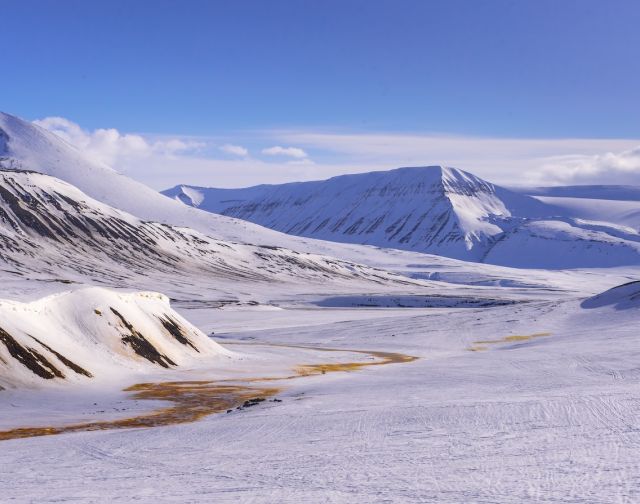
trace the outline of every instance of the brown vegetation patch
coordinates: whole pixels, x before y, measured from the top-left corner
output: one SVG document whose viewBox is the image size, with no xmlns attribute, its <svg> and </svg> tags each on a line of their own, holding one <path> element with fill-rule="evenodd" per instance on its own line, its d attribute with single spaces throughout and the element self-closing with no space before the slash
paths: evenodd
<svg viewBox="0 0 640 504">
<path fill-rule="evenodd" d="M 125 391 L 133 393 L 132 399 L 170 401 L 172 405 L 144 414 L 124 419 L 90 422 L 55 427 L 26 427 L 0 432 L 0 441 L 22 438 L 88 431 L 155 427 L 194 422 L 214 413 L 231 412 L 234 408 L 238 410 L 263 403 L 265 399 L 281 391 L 280 387 L 251 387 L 243 384 L 250 383 L 287 380 L 341 371 L 354 371 L 365 367 L 415 361 L 417 357 L 398 353 L 371 351 L 336 349 L 288 345 L 271 345 L 329 352 L 359 353 L 369 355 L 373 359 L 368 361 L 316 364 L 304 364 L 295 368 L 295 374 L 286 376 L 220 380 L 216 381 L 195 381 L 144 383 L 128 387 Z"/>
</svg>

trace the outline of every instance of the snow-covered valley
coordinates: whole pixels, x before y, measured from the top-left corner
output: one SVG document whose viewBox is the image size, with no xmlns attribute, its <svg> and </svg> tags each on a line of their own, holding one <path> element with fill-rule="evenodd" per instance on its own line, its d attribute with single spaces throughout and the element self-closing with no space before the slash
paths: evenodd
<svg viewBox="0 0 640 504">
<path fill-rule="evenodd" d="M 245 357 L 241 365 L 225 368 L 177 371 L 169 379 L 180 380 L 288 376 L 297 365 L 313 363 L 349 362 L 360 359 L 359 355 L 268 346 L 272 343 L 401 352 L 419 357 L 416 361 L 272 382 L 268 385 L 281 388 L 274 397 L 283 402 L 266 401 L 254 407 L 206 417 L 198 422 L 151 428 L 83 432 L 1 442 L 4 498 L 45 502 L 61 499 L 95 501 L 108 493 L 112 501 L 175 502 L 294 502 L 298 501 L 351 502 L 633 502 L 638 499 L 637 462 L 640 439 L 638 427 L 637 309 L 616 310 L 613 304 L 585 310 L 577 300 L 480 309 L 382 310 L 363 318 L 358 310 L 312 310 L 316 324 L 308 324 L 308 312 L 293 309 L 286 314 L 292 327 L 263 330 L 262 313 L 249 311 L 216 313 L 219 326 L 242 319 L 244 330 L 217 334 L 219 342 Z M 64 407 L 47 393 L 32 391 L 25 395 L 10 391 L 3 399 L 2 428 L 25 426 L 15 411 L 29 412 L 27 426 L 46 426 L 137 414 L 144 405 L 125 394 L 104 394 L 94 388 L 74 391 Z M 168 380 L 165 374 L 153 379 Z"/>
<path fill-rule="evenodd" d="M 448 190 L 439 194 L 434 212 L 449 216 L 433 250 L 452 257 L 424 253 L 417 230 L 406 242 L 416 247 L 384 248 L 379 242 L 349 243 L 331 236 L 293 236 L 224 215 L 218 215 L 184 205 L 93 162 L 54 135 L 17 118 L 2 114 L 0 120 L 0 477 L 2 502 L 498 502 L 637 502 L 640 498 L 638 474 L 640 350 L 637 335 L 640 318 L 640 247 L 631 200 L 609 206 L 605 197 L 596 200 L 609 211 L 599 223 L 594 206 L 573 201 L 579 197 L 508 192 L 458 170 L 404 170 L 405 189 L 417 175 L 446 180 Z M 434 185 L 425 183 L 404 202 L 418 207 Z M 379 208 L 395 216 L 400 207 L 368 204 L 353 213 Z M 437 219 L 426 211 L 421 225 L 432 226 Z M 548 208 L 565 208 L 551 218 Z M 507 229 L 509 238 L 493 240 Z"/>
</svg>

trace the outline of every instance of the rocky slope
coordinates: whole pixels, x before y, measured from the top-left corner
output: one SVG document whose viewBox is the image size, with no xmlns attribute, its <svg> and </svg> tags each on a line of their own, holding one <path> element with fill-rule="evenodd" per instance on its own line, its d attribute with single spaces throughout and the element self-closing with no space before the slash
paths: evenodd
<svg viewBox="0 0 640 504">
<path fill-rule="evenodd" d="M 195 291 L 206 297 L 220 297 L 221 287 L 233 284 L 237 293 L 241 284 L 247 284 L 248 297 L 260 284 L 285 283 L 302 285 L 317 283 L 326 287 L 332 285 L 405 285 L 409 280 L 379 270 L 315 254 L 301 253 L 278 247 L 240 244 L 213 239 L 194 230 L 145 221 L 92 199 L 71 185 L 49 176 L 33 172 L 0 170 L 0 263 L 3 269 L 3 277 L 27 279 L 31 281 L 107 285 L 117 287 L 145 288 L 155 290 L 162 288 L 178 297 L 182 285 L 192 299 Z"/>
</svg>

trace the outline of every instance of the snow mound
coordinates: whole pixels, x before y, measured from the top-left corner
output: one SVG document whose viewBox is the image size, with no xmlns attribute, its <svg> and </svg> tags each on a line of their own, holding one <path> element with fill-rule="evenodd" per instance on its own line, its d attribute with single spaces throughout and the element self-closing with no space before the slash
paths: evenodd
<svg viewBox="0 0 640 504">
<path fill-rule="evenodd" d="M 635 281 L 617 286 L 595 296 L 588 298 L 582 302 L 581 307 L 588 309 L 607 307 L 613 307 L 617 310 L 621 310 L 640 307 L 640 281 Z"/>
<path fill-rule="evenodd" d="M 38 385 L 47 382 L 81 382 L 93 379 L 100 380 L 121 375 L 125 371 L 142 373 L 160 369 L 168 369 L 195 362 L 197 358 L 227 355 L 231 354 L 171 309 L 168 297 L 158 293 L 148 292 L 125 293 L 94 287 L 54 295 L 29 303 L 0 300 L 0 384 L 1 388 Z"/>
</svg>

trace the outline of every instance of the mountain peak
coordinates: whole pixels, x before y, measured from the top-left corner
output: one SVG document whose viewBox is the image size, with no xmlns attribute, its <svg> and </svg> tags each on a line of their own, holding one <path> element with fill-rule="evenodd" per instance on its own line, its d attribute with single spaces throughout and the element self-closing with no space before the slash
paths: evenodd
<svg viewBox="0 0 640 504">
<path fill-rule="evenodd" d="M 457 168 L 438 166 L 403 167 L 391 170 L 337 176 L 324 181 L 304 182 L 239 189 L 210 189 L 181 185 L 163 193 L 188 205 L 257 223 L 264 226 L 291 234 L 336 241 L 361 243 L 437 253 L 450 256 L 480 259 L 488 243 L 502 231 L 492 220 L 510 216 L 510 212 L 496 195 L 496 189 L 491 183 Z M 524 200 L 528 197 L 516 195 Z"/>
<path fill-rule="evenodd" d="M 457 168 L 441 165 L 430 165 L 428 166 L 403 167 L 386 171 L 378 172 L 370 172 L 378 174 L 378 178 L 397 183 L 405 183 L 417 185 L 431 186 L 441 188 L 444 193 L 460 194 L 469 195 L 482 192 L 490 194 L 494 193 L 495 189 L 494 185 L 475 175 Z M 355 178 L 360 175 L 354 175 Z"/>
</svg>

